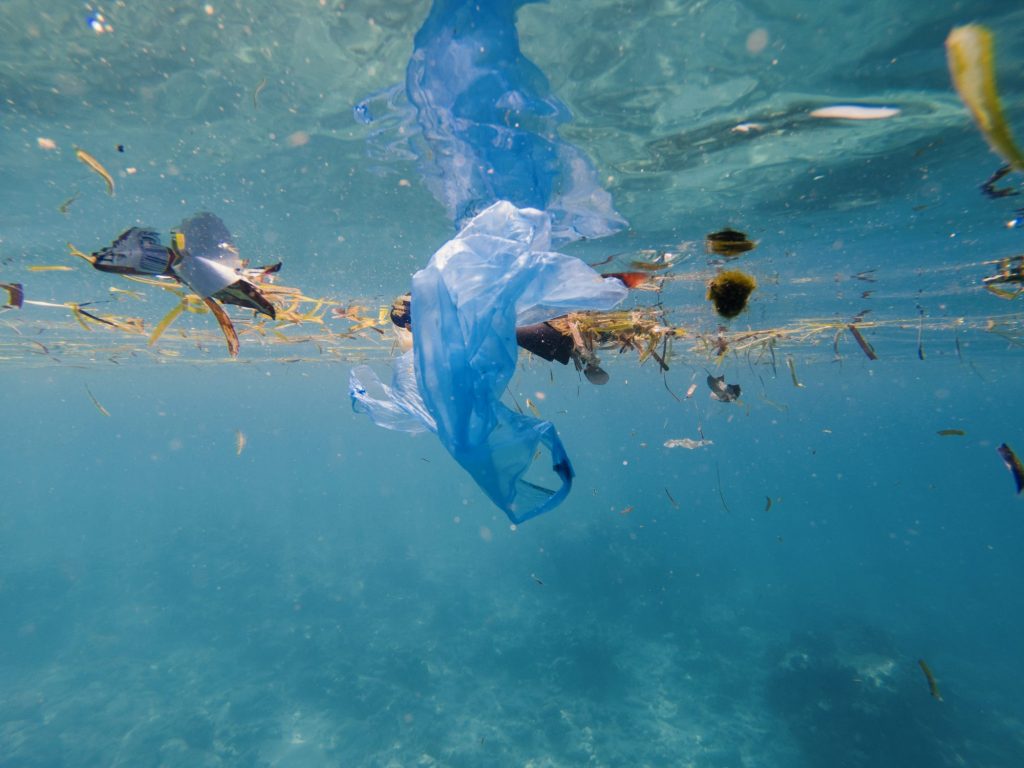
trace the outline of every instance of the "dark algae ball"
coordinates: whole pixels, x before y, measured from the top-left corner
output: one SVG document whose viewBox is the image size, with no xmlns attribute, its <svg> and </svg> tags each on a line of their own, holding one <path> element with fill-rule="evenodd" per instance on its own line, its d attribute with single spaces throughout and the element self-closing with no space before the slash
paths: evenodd
<svg viewBox="0 0 1024 768">
<path fill-rule="evenodd" d="M 719 273 L 709 282 L 708 287 L 707 297 L 714 305 L 716 312 L 724 318 L 734 318 L 745 309 L 750 294 L 756 289 L 757 285 L 755 278 L 739 270 L 728 270 Z"/>
</svg>

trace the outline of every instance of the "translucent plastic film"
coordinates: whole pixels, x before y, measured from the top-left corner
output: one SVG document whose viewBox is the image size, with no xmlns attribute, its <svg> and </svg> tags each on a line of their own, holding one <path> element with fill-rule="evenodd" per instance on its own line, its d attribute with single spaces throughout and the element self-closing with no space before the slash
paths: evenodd
<svg viewBox="0 0 1024 768">
<path fill-rule="evenodd" d="M 600 185 L 593 167 L 582 150 L 558 138 L 558 126 L 570 120 L 569 110 L 551 91 L 546 77 L 521 51 L 514 17 L 523 0 L 435 0 L 428 17 L 415 37 L 415 48 L 406 70 L 406 95 L 415 111 L 425 149 L 419 153 L 425 181 L 459 228 L 494 201 L 507 200 L 518 206 L 536 208 L 550 212 L 555 243 L 607 235 L 622 229 L 626 222 L 613 210 L 611 197 Z"/>
<path fill-rule="evenodd" d="M 200 296 L 207 298 L 237 281 L 242 262 L 229 231 L 221 219 L 211 213 L 199 213 L 182 221 L 178 230 L 183 236 L 188 255 L 173 266 L 174 273 Z"/>
<path fill-rule="evenodd" d="M 626 297 L 627 290 L 618 279 L 605 279 L 577 259 L 550 250 L 551 218 L 539 210 L 519 209 L 507 202 L 496 203 L 478 215 L 452 240 L 435 253 L 427 267 L 414 275 L 411 304 L 413 348 L 410 356 L 415 377 L 407 375 L 408 355 L 399 359 L 390 388 L 367 378 L 365 369 L 355 369 L 349 388 L 355 410 L 368 413 L 380 426 L 411 432 L 425 428 L 436 432 L 448 451 L 473 477 L 489 498 L 517 523 L 547 511 L 562 501 L 571 488 L 573 467 L 552 423 L 509 410 L 500 400 L 514 372 L 517 360 L 515 326 L 538 322 L 573 310 L 609 310 Z M 537 481 L 524 479 L 539 446 L 546 449 L 550 463 L 550 477 Z M 382 388 L 383 398 L 373 398 L 365 385 Z"/>
</svg>

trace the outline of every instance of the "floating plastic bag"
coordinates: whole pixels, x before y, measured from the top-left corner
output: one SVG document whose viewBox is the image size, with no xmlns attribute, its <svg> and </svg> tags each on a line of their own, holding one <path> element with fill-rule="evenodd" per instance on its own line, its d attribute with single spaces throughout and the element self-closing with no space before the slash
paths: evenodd
<svg viewBox="0 0 1024 768">
<path fill-rule="evenodd" d="M 552 217 L 552 240 L 557 243 L 608 235 L 623 229 L 627 223 L 612 208 L 611 196 L 599 184 L 596 172 L 583 151 L 558 138 L 558 127 L 572 119 L 569 110 L 551 91 L 544 73 L 522 54 L 515 22 L 517 10 L 526 0 L 436 0 L 414 41 L 414 50 L 406 69 L 405 96 L 416 115 L 393 116 L 401 110 L 396 89 L 389 89 L 355 106 L 354 115 L 360 123 L 399 126 L 403 142 L 412 133 L 408 145 L 418 157 L 425 183 L 458 228 L 495 201 L 506 200 L 518 206 L 546 210 Z M 372 138 L 390 155 L 401 158 L 407 154 L 378 130 Z"/>
<path fill-rule="evenodd" d="M 414 41 L 414 50 L 406 70 L 406 94 L 417 113 L 417 120 L 429 150 L 422 162 L 425 177 L 435 196 L 447 206 L 457 228 L 498 199 L 550 212 L 556 242 L 605 236 L 621 229 L 626 224 L 612 209 L 610 195 L 600 186 L 590 162 L 579 149 L 557 138 L 557 126 L 570 120 L 569 110 L 551 94 L 546 76 L 521 52 L 514 16 L 525 0 L 436 0 Z"/>
<path fill-rule="evenodd" d="M 412 350 L 397 361 L 391 387 L 384 386 L 365 366 L 354 370 L 349 384 L 354 410 L 368 413 L 376 424 L 404 432 L 432 430 L 490 498 L 516 524 L 556 507 L 571 490 L 573 468 L 552 423 L 514 412 L 499 401 L 513 375 L 518 358 L 515 327 L 540 322 L 571 311 L 611 309 L 625 298 L 628 289 L 616 278 L 603 278 L 580 260 L 550 250 L 551 218 L 542 211 L 518 208 L 502 200 L 477 215 L 414 276 L 411 303 Z M 551 488 L 524 479 L 539 445 L 548 450 L 555 482 Z M 384 390 L 382 399 L 370 395 L 366 385 Z"/>
<path fill-rule="evenodd" d="M 378 425 L 406 432 L 431 430 L 488 495 L 517 524 L 561 503 L 571 488 L 573 469 L 552 423 L 510 411 L 499 401 L 517 365 L 516 330 L 574 310 L 607 310 L 619 303 L 628 292 L 620 279 L 604 279 L 580 261 L 549 250 L 554 243 L 609 235 L 625 227 L 584 152 L 558 138 L 558 127 L 572 116 L 552 94 L 544 74 L 521 53 L 514 17 L 525 0 L 436 0 L 415 39 L 413 54 L 406 69 L 405 95 L 411 107 L 398 125 L 419 159 L 424 180 L 461 232 L 434 255 L 428 267 L 414 275 L 410 310 L 413 349 L 396 362 L 391 385 L 385 385 L 364 365 L 353 370 L 349 388 L 355 411 L 367 413 Z M 544 486 L 525 479 L 540 445 L 548 450 L 554 481 Z M 397 90 L 384 91 L 374 104 L 385 109 L 382 123 L 399 110 Z M 355 107 L 355 119 L 366 125 L 379 120 L 366 102 Z M 395 143 L 386 144 L 386 154 L 396 153 Z M 598 375 L 588 366 L 588 378 Z"/>
<path fill-rule="evenodd" d="M 353 368 L 350 374 L 350 393 L 354 411 L 368 414 L 375 424 L 390 429 L 414 434 L 426 431 L 436 432 L 436 423 L 424 404 L 416 383 L 413 354 L 411 349 L 394 362 L 392 386 L 384 385 L 369 366 L 361 365 Z M 376 397 L 368 392 L 369 387 L 382 392 L 383 397 Z"/>
</svg>

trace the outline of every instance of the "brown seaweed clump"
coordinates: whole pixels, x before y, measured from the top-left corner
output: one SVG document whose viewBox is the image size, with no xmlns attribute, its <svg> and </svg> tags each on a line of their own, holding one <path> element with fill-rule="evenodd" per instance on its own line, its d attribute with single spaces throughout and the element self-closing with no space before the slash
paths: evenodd
<svg viewBox="0 0 1024 768">
<path fill-rule="evenodd" d="M 739 270 L 729 270 L 718 273 L 708 284 L 707 299 L 713 302 L 716 312 L 724 318 L 733 318 L 740 314 L 746 307 L 749 296 L 757 288 L 757 283 L 754 277 Z"/>
</svg>

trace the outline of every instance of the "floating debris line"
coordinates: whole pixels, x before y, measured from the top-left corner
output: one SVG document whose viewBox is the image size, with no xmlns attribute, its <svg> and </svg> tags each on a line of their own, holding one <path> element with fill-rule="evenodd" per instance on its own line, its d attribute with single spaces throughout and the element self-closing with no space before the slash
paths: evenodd
<svg viewBox="0 0 1024 768">
<path fill-rule="evenodd" d="M 158 281 L 134 278 L 145 290 L 113 293 L 102 303 L 34 300 L 23 283 L 0 283 L 0 316 L 0 360 L 37 366 L 57 363 L 43 355 L 25 339 L 44 332 L 50 349 L 60 358 L 70 357 L 87 364 L 103 364 L 110 360 L 167 363 L 172 359 L 205 364 L 228 363 L 223 336 L 216 326 L 185 324 L 182 318 L 210 313 L 200 298 Z M 573 313 L 549 322 L 554 326 L 576 336 L 584 348 L 632 354 L 637 364 L 652 362 L 666 370 L 681 364 L 697 366 L 717 364 L 729 355 L 745 357 L 752 363 L 769 365 L 775 352 L 797 353 L 803 366 L 822 348 L 839 357 L 838 336 L 849 332 L 847 322 L 835 319 L 800 319 L 786 325 L 730 331 L 668 322 L 666 307 L 604 313 Z M 297 289 L 276 285 L 261 287 L 277 309 L 277 320 L 234 309 L 232 321 L 242 346 L 240 362 L 353 362 L 391 358 L 400 348 L 390 329 L 386 306 L 373 299 L 341 300 L 307 296 Z M 856 328 L 886 334 L 887 358 L 899 357 L 892 350 L 902 333 L 904 355 L 916 357 L 915 342 L 919 333 L 951 335 L 949 354 L 963 357 L 961 336 L 972 333 L 999 338 L 1024 349 L 1024 316 L 1023 312 L 970 318 L 899 318 L 858 322 Z M 174 293 L 179 301 L 166 314 L 155 319 L 123 314 L 122 308 L 142 308 L 147 286 Z M 691 384 L 682 399 L 692 398 L 697 389 Z"/>
</svg>

